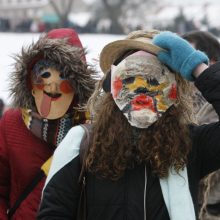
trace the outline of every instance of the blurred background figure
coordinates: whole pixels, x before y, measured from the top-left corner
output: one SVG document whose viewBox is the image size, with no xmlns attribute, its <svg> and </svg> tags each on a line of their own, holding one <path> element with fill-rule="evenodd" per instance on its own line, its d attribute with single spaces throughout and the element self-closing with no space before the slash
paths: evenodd
<svg viewBox="0 0 220 220">
<path fill-rule="evenodd" d="M 4 110 L 5 105 L 3 100 L 0 98 L 0 119 L 2 117 Z"/>
<path fill-rule="evenodd" d="M 217 37 L 215 37 L 212 33 L 205 31 L 192 31 L 186 33 L 182 35 L 182 37 L 191 43 L 193 47 L 197 49 L 206 53 L 210 60 L 210 65 L 214 64 L 215 63 L 220 60 L 220 44 Z M 193 96 L 194 96 L 194 108 L 195 112 L 197 115 L 197 120 L 199 124 L 201 124 L 215 122 L 219 119 L 215 111 L 211 106 L 203 97 L 199 91 L 195 88 Z"/>
<path fill-rule="evenodd" d="M 194 48 L 195 48 L 202 51 L 206 53 L 210 60 L 210 64 L 214 64 L 215 62 L 220 61 L 220 44 L 217 37 L 211 33 L 207 31 L 203 31 L 195 30 L 186 33 L 182 35 L 182 37 L 191 43 Z"/>
<path fill-rule="evenodd" d="M 200 220 L 220 220 L 220 169 L 204 178 L 200 183 L 199 202 L 200 200 Z M 210 66 L 220 60 L 220 44 L 218 38 L 211 33 L 206 31 L 193 31 L 185 33 L 181 36 L 191 43 L 193 47 L 206 53 L 210 60 Z M 212 106 L 207 102 L 199 91 L 194 87 L 194 108 L 197 118 L 198 124 L 205 124 L 219 121 L 218 120 L 218 116 Z"/>
<path fill-rule="evenodd" d="M 0 0 L 0 31 L 9 32 L 38 32 L 47 31 L 54 28 L 65 27 L 73 28 L 80 33 L 99 33 L 122 34 L 126 34 L 136 29 L 151 29 L 170 30 L 182 34 L 191 30 L 207 30 L 217 35 L 220 33 L 219 21 L 220 17 L 219 11 L 220 5 L 219 1 L 213 0 L 187 0 L 183 1 L 169 0 L 162 1 L 156 0 L 136 0 L 134 1 L 126 0 L 42 0 Z"/>
</svg>

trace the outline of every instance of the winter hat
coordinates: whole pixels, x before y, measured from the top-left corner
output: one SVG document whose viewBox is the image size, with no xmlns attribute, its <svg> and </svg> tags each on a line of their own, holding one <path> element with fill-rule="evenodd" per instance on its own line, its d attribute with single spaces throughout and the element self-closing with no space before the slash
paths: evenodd
<svg viewBox="0 0 220 220">
<path fill-rule="evenodd" d="M 62 39 L 67 38 L 68 43 L 73 46 L 83 49 L 82 43 L 81 42 L 77 33 L 74 29 L 65 28 L 62 28 L 58 29 L 54 29 L 50 31 L 47 33 L 47 37 L 51 39 Z M 86 58 L 84 54 L 83 53 L 82 60 L 83 58 L 86 62 Z"/>
<path fill-rule="evenodd" d="M 131 32 L 125 39 L 112 42 L 106 45 L 102 50 L 100 54 L 100 66 L 103 72 L 106 73 L 110 68 L 113 63 L 124 54 L 129 51 L 134 50 L 141 50 L 157 55 L 162 49 L 152 43 L 152 40 L 155 35 L 159 34 L 159 31 L 155 30 L 149 31 L 139 30 L 137 31 Z"/>
<path fill-rule="evenodd" d="M 61 28 L 59 29 L 54 29 L 48 32 L 45 37 L 49 39 L 65 39 L 70 46 L 76 47 L 82 50 L 83 50 L 83 47 L 78 35 L 78 33 L 73 29 L 65 28 Z M 43 59 L 43 54 L 38 54 L 30 63 L 28 67 L 28 71 L 31 72 L 34 66 L 39 60 Z M 81 56 L 82 60 L 86 61 L 86 58 L 84 53 L 82 53 Z"/>
<path fill-rule="evenodd" d="M 21 53 L 15 56 L 15 62 L 16 60 L 14 71 L 11 75 L 11 83 L 10 90 L 14 107 L 25 108 L 35 110 L 35 104 L 34 99 L 31 92 L 31 86 L 30 77 L 34 67 L 36 63 L 41 60 L 45 60 L 55 65 L 53 67 L 62 72 L 65 78 L 70 82 L 72 87 L 74 88 L 75 96 L 78 100 L 78 105 L 84 105 L 93 92 L 96 81 L 95 79 L 96 73 L 93 69 L 89 67 L 85 61 L 85 51 L 82 45 L 77 33 L 72 29 L 64 28 L 52 30 L 46 34 L 42 35 L 36 43 L 32 43 L 29 47 L 23 47 Z"/>
</svg>

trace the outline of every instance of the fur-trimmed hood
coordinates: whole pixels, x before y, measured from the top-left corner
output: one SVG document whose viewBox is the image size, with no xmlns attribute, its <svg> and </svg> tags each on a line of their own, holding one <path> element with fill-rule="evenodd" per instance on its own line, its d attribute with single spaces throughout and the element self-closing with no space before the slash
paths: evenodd
<svg viewBox="0 0 220 220">
<path fill-rule="evenodd" d="M 75 95 L 78 96 L 79 105 L 84 105 L 93 92 L 95 85 L 96 72 L 90 67 L 86 64 L 85 59 L 85 49 L 71 45 L 66 37 L 62 38 L 58 38 L 52 39 L 47 37 L 47 35 L 42 35 L 36 43 L 32 43 L 29 47 L 23 47 L 21 53 L 14 57 L 15 61 L 15 66 L 14 71 L 11 75 L 11 83 L 10 90 L 13 102 L 13 107 L 26 108 L 30 109 L 35 110 L 35 104 L 31 89 L 30 74 L 34 65 L 37 61 L 41 59 L 45 59 L 51 61 L 57 65 L 55 66 L 62 70 L 64 75 L 70 82 L 75 91 Z"/>
</svg>

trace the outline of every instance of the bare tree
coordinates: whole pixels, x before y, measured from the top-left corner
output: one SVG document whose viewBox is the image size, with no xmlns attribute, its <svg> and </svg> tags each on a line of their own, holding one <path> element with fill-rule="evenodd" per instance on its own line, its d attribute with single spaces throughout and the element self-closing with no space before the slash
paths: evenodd
<svg viewBox="0 0 220 220">
<path fill-rule="evenodd" d="M 121 16 L 122 12 L 122 6 L 125 4 L 126 0 L 119 0 L 119 1 L 112 4 L 111 3 L 115 1 L 109 0 L 102 0 L 103 4 L 105 8 L 109 18 L 111 21 L 111 32 L 116 34 L 120 34 L 124 32 L 124 31 L 123 27 L 119 21 L 119 17 Z"/>
<path fill-rule="evenodd" d="M 94 16 L 94 20 L 95 20 L 95 18 L 97 23 L 101 21 L 103 19 L 109 19 L 110 21 L 110 32 L 116 34 L 121 34 L 126 33 L 137 28 L 144 26 L 143 24 L 147 22 L 146 19 L 147 15 L 151 9 L 152 7 L 156 7 L 156 2 L 157 4 L 158 0 L 107 0 L 97 0 L 95 1 L 94 1 L 96 9 Z"/>
<path fill-rule="evenodd" d="M 60 22 L 59 22 L 61 27 L 65 27 L 67 25 L 68 21 L 68 16 L 72 9 L 72 6 L 74 2 L 74 0 L 51 0 L 49 1 L 52 7 L 55 11 L 59 18 Z"/>
</svg>

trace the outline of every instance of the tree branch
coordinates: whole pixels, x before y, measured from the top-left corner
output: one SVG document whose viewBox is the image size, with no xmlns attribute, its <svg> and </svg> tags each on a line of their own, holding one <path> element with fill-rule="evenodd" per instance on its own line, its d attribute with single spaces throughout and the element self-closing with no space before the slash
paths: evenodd
<svg viewBox="0 0 220 220">
<path fill-rule="evenodd" d="M 50 0 L 50 3 L 51 5 L 54 9 L 57 14 L 60 18 L 61 20 L 62 18 L 62 14 L 59 9 L 58 7 L 53 0 Z"/>
</svg>

